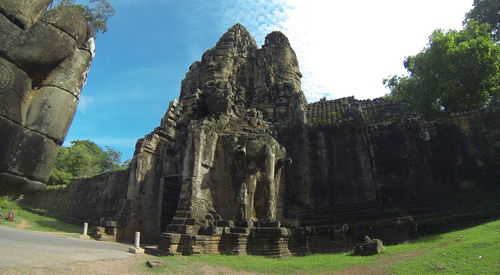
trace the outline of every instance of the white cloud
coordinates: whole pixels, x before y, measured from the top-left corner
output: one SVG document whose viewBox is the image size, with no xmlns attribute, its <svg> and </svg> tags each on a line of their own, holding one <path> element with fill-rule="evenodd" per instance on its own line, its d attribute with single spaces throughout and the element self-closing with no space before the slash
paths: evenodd
<svg viewBox="0 0 500 275">
<path fill-rule="evenodd" d="M 396 0 L 373 1 L 369 0 L 345 1 L 311 0 L 307 1 L 295 0 L 287 0 L 286 19 L 278 24 L 289 38 L 293 47 L 297 54 L 303 75 L 302 86 L 309 101 L 315 101 L 322 97 L 335 98 L 353 95 L 359 99 L 379 97 L 388 92 L 381 81 L 390 75 L 404 73 L 403 61 L 406 56 L 415 54 L 425 47 L 429 35 L 437 28 L 448 29 L 459 29 L 465 13 L 471 8 L 473 0 L 422 0 L 418 1 Z"/>
<path fill-rule="evenodd" d="M 303 75 L 302 87 L 309 101 L 315 101 L 324 96 L 328 98 L 336 98 L 354 95 L 358 99 L 380 97 L 389 91 L 382 85 L 382 80 L 393 74 L 404 74 L 405 70 L 402 63 L 405 57 L 416 54 L 426 46 L 428 36 L 436 29 L 460 29 L 464 15 L 472 6 L 473 0 L 384 0 L 378 1 L 368 0 L 346 1 L 318 0 L 283 0 L 265 1 L 239 0 L 226 5 L 222 17 L 222 23 L 228 26 L 239 21 L 248 28 L 261 45 L 266 34 L 274 30 L 281 30 L 286 34 L 296 52 Z"/>
<path fill-rule="evenodd" d="M 80 95 L 78 107 L 78 110 L 82 113 L 86 113 L 86 112 L 88 109 L 91 102 L 93 102 L 94 99 L 92 97 L 83 95 Z"/>
</svg>

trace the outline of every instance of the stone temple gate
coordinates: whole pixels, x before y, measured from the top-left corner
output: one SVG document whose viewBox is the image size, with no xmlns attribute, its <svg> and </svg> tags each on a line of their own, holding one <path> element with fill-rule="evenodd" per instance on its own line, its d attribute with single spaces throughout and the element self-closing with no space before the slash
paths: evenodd
<svg viewBox="0 0 500 275">
<path fill-rule="evenodd" d="M 411 112 L 404 106 L 384 99 L 358 100 L 351 97 L 308 104 L 301 89 L 301 75 L 295 54 L 283 32 L 273 32 L 266 36 L 264 45 L 260 49 L 245 28 L 237 23 L 223 35 L 215 46 L 204 53 L 201 60 L 193 63 L 182 82 L 179 99 L 172 102 L 157 128 L 137 142 L 133 160 L 127 170 L 75 181 L 66 190 L 45 192 L 26 199 L 26 204 L 62 211 L 61 215 L 97 221 L 103 218 L 117 221 L 119 238 L 132 239 L 134 231 L 141 231 L 146 242 L 157 243 L 163 253 L 251 254 L 275 256 L 344 251 L 349 250 L 366 235 L 380 239 L 389 244 L 401 242 L 417 236 L 472 224 L 500 216 L 500 187 L 497 180 L 500 172 L 500 129 L 498 105 L 493 104 L 486 109 L 430 122 Z"/>
</svg>

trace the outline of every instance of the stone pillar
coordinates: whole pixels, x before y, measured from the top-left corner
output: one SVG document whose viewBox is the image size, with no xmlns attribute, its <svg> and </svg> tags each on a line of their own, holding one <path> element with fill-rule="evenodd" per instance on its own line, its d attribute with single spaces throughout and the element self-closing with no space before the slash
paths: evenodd
<svg viewBox="0 0 500 275">
<path fill-rule="evenodd" d="M 135 248 L 139 248 L 140 246 L 140 232 L 135 232 L 134 246 Z"/>
<path fill-rule="evenodd" d="M 266 220 L 270 221 L 274 221 L 276 218 L 276 207 L 275 202 L 276 198 L 275 185 L 275 171 L 276 157 L 272 149 L 266 146 L 265 152 L 266 156 L 265 161 L 265 181 L 267 193 L 266 208 Z"/>
<path fill-rule="evenodd" d="M 130 253 L 138 254 L 142 254 L 144 253 L 144 249 L 140 248 L 140 232 L 135 232 L 134 247 L 130 247 L 129 250 Z"/>
</svg>

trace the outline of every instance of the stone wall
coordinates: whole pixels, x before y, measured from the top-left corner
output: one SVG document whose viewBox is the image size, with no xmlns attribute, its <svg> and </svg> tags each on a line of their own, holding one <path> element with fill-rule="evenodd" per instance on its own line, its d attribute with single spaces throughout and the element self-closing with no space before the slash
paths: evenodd
<svg viewBox="0 0 500 275">
<path fill-rule="evenodd" d="M 0 194 L 15 194 L 38 191 L 44 189 L 56 157 L 59 146 L 63 143 L 75 112 L 82 87 L 94 53 L 92 36 L 85 20 L 81 14 L 71 7 L 61 7 L 45 12 L 50 0 L 0 0 L 0 172 Z"/>
<path fill-rule="evenodd" d="M 21 202 L 23 206 L 32 208 L 45 210 L 46 214 L 66 218 L 70 218 L 82 221 L 87 221 L 97 225 L 103 220 L 111 220 L 115 221 L 124 226 L 128 220 L 124 211 L 127 202 L 126 199 L 130 169 L 126 170 L 106 173 L 89 178 L 75 180 L 65 188 L 52 190 L 46 190 L 33 195 L 25 195 Z"/>
<path fill-rule="evenodd" d="M 292 142 L 285 142 L 289 151 L 304 152 L 304 156 L 298 156 L 288 171 L 293 174 L 302 173 L 302 177 L 290 176 L 287 181 L 288 200 L 286 204 L 290 216 L 300 216 L 304 224 L 329 224 L 335 221 L 342 222 L 348 218 L 334 215 L 340 210 L 398 205 L 412 204 L 431 199 L 449 197 L 460 194 L 498 188 L 499 168 L 500 113 L 498 107 L 493 106 L 485 110 L 458 115 L 434 121 L 428 121 L 413 118 L 387 121 L 379 123 L 368 123 L 364 120 L 332 124 L 313 125 L 307 129 L 305 145 L 294 150 Z M 303 182 L 310 182 L 305 191 Z"/>
</svg>

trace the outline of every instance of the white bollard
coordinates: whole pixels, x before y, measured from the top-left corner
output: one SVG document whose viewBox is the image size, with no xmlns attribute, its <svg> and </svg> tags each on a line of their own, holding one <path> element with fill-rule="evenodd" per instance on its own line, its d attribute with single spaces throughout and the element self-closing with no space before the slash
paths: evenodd
<svg viewBox="0 0 500 275">
<path fill-rule="evenodd" d="M 128 251 L 135 254 L 144 253 L 144 249 L 140 248 L 140 232 L 135 232 L 135 236 L 134 247 L 130 247 Z"/>
<path fill-rule="evenodd" d="M 91 238 L 87 235 L 88 233 L 88 223 L 84 223 L 83 228 L 83 234 L 79 236 L 80 239 L 84 239 L 87 240 Z"/>
<path fill-rule="evenodd" d="M 135 232 L 135 240 L 134 244 L 135 248 L 139 248 L 140 246 L 140 232 Z"/>
</svg>

